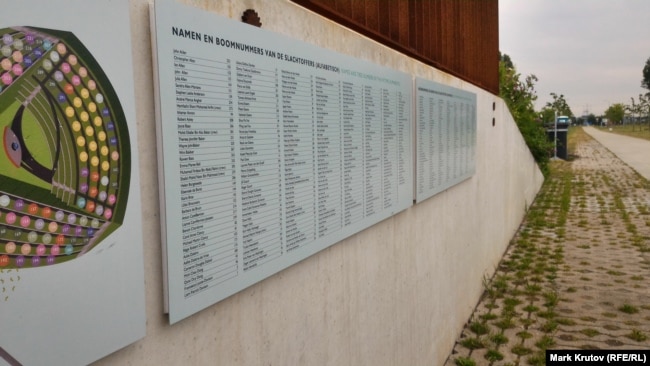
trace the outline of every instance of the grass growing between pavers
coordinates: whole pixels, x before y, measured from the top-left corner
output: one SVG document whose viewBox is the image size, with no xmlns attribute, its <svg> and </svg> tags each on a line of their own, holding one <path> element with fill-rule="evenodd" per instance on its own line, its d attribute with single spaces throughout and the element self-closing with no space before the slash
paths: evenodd
<svg viewBox="0 0 650 366">
<path fill-rule="evenodd" d="M 484 279 L 485 292 L 450 356 L 446 365 L 544 365 L 546 349 L 649 348 L 650 299 L 643 290 L 644 278 L 650 278 L 650 184 L 580 129 L 572 129 L 569 134 L 569 149 L 571 161 L 553 161 L 550 173 L 523 221 L 492 278 Z"/>
<path fill-rule="evenodd" d="M 553 163 L 553 172 L 548 179 L 530 210 L 525 221 L 499 266 L 497 274 L 493 278 L 484 280 L 485 293 L 483 300 L 463 334 L 458 346 L 473 352 L 457 357 L 454 364 L 460 365 L 471 364 L 470 360 L 478 364 L 504 362 L 504 364 L 516 364 L 522 359 L 530 360 L 534 364 L 544 364 L 544 351 L 555 344 L 551 335 L 562 321 L 555 311 L 559 301 L 555 283 L 559 266 L 563 263 L 563 249 L 561 244 L 564 237 L 568 210 L 570 206 L 571 177 L 565 163 Z M 482 360 L 474 360 L 480 349 L 481 353 Z M 510 356 L 506 361 L 506 354 Z"/>
</svg>

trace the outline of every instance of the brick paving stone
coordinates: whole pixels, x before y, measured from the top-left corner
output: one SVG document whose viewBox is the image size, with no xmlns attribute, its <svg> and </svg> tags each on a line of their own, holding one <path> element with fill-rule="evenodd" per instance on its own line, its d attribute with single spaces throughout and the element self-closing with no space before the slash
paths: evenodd
<svg viewBox="0 0 650 366">
<path fill-rule="evenodd" d="M 491 333 L 480 336 L 486 348 L 472 350 L 463 345 L 463 340 L 477 336 L 468 328 L 464 329 L 444 366 L 452 366 L 459 357 L 471 358 L 477 365 L 544 365 L 543 358 L 538 357 L 546 349 L 635 349 L 650 348 L 650 290 L 647 285 L 650 275 L 650 183 L 598 142 L 580 130 L 576 132 L 575 160 L 555 163 L 556 172 L 546 181 L 517 234 L 512 241 L 468 324 L 475 322 L 482 323 Z M 503 355 L 503 360 L 487 361 L 485 356 L 489 348 Z M 495 344 L 491 339 L 498 333 L 508 338 L 507 344 Z"/>
</svg>

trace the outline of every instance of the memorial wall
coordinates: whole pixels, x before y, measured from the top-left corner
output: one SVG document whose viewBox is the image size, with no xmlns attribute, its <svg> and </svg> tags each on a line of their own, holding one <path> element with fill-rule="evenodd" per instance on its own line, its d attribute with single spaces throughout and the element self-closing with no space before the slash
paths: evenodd
<svg viewBox="0 0 650 366">
<path fill-rule="evenodd" d="M 300 260 L 409 207 L 413 201 L 412 118 L 412 79 L 410 75 L 336 53 L 170 1 L 157 1 L 152 9 L 155 63 L 158 77 L 158 121 L 162 202 L 170 321 L 174 322 L 232 294 Z"/>
<path fill-rule="evenodd" d="M 147 338 L 97 364 L 220 364 L 221 365 L 442 365 L 483 290 L 481 280 L 494 269 L 543 179 L 500 98 L 367 39 L 288 1 L 178 1 L 192 6 L 156 1 L 153 13 L 147 0 L 131 0 L 141 147 L 143 152 L 147 267 Z M 455 156 L 448 175 L 458 180 L 428 198 L 417 196 L 419 151 L 431 151 L 439 159 L 440 143 L 449 139 L 442 165 Z M 224 217 L 223 240 L 212 235 L 198 214 L 220 203 L 229 216 Z M 223 203 L 210 202 L 208 194 L 182 191 L 219 185 L 221 177 L 228 185 Z M 455 118 L 458 124 L 438 120 L 435 105 L 464 106 Z M 200 151 L 215 149 L 220 137 L 232 144 L 222 151 L 227 160 L 211 162 Z M 245 10 L 253 8 L 261 17 L 262 29 L 238 22 Z M 184 238 L 182 220 L 204 225 L 202 235 Z M 206 85 L 195 85 L 198 72 L 206 61 L 218 70 L 206 77 Z M 232 91 L 226 92 L 218 103 L 209 102 L 215 84 L 223 89 L 229 75 Z M 398 106 L 403 97 L 409 120 L 407 135 L 402 135 Z M 220 242 L 231 256 L 211 264 L 213 253 Z M 232 271 L 218 284 L 212 268 L 225 264 Z M 405 165 L 396 154 L 402 152 L 399 139 L 409 135 Z M 401 181 L 394 178 L 405 172 L 407 184 L 391 195 Z M 425 123 L 418 125 L 418 107 L 426 108 Z M 189 177 L 201 174 L 200 184 L 189 188 Z M 200 168 L 222 167 L 204 178 Z M 164 20 L 159 18 L 159 6 L 171 8 Z M 167 111 L 153 118 L 156 103 Z M 433 132 L 445 122 L 446 136 Z M 183 202 L 192 205 L 192 212 L 183 213 Z M 158 82 L 159 95 L 153 95 L 151 85 Z M 188 264 L 185 255 L 203 258 Z M 158 263 L 164 243 L 165 264 Z M 182 196 L 198 194 L 190 201 L 181 201 Z"/>
<path fill-rule="evenodd" d="M 8 4 L 0 14 L 0 119 L 5 146 L 0 163 L 0 321 L 0 365 L 35 364 L 212 364 L 235 365 L 270 364 L 441 364 L 482 291 L 481 281 L 496 265 L 543 179 L 504 104 L 495 96 L 373 42 L 287 1 L 208 1 L 138 0 L 92 3 L 69 0 L 30 0 Z M 250 6 L 264 15 L 262 30 L 235 20 Z"/>
<path fill-rule="evenodd" d="M 414 83 L 411 75 L 317 47 L 167 0 L 152 3 L 152 41 L 156 77 L 158 136 L 163 237 L 167 282 L 167 309 L 171 324 L 413 205 L 413 135 L 417 136 L 416 201 L 421 201 L 472 176 L 475 170 L 476 122 L 476 94 L 419 78 L 415 81 L 416 99 L 412 98 Z M 414 101 L 417 112 L 417 128 L 412 131 Z"/>
</svg>

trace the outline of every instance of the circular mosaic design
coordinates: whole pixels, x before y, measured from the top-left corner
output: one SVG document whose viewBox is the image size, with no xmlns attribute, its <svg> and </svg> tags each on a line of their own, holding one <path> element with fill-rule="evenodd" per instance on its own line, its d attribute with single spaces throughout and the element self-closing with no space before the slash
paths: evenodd
<svg viewBox="0 0 650 366">
<path fill-rule="evenodd" d="M 128 197 L 130 174 L 130 148 L 126 120 L 118 98 L 103 70 L 82 43 L 71 32 L 29 27 L 0 28 L 0 130 L 4 154 L 0 152 L 0 269 L 37 267 L 56 264 L 73 259 L 91 250 L 122 224 Z"/>
</svg>

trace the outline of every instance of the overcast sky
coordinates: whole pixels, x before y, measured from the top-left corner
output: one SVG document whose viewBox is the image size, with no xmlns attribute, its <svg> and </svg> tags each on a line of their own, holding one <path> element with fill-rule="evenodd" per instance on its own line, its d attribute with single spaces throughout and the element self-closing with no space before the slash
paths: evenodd
<svg viewBox="0 0 650 366">
<path fill-rule="evenodd" d="M 646 61 L 650 56 L 650 0 L 499 0 L 500 51 L 509 55 L 522 77 L 533 73 L 539 80 L 535 86 L 538 97 L 536 107 L 540 109 L 549 101 L 551 92 L 564 95 L 575 116 L 581 116 L 586 111 L 600 116 L 610 104 L 618 103 L 630 104 L 630 97 L 638 98 L 638 94 L 648 92 L 641 87 L 642 71 Z"/>
</svg>

